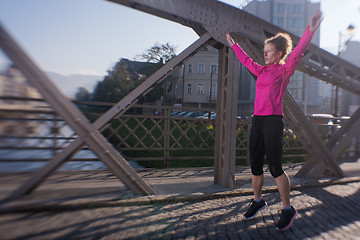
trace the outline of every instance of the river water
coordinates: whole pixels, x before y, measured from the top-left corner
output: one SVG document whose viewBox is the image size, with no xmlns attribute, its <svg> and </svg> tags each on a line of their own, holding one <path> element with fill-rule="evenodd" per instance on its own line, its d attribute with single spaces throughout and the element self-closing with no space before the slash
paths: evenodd
<svg viewBox="0 0 360 240">
<path fill-rule="evenodd" d="M 88 150 L 82 150 L 73 157 L 74 161 L 68 162 L 62 165 L 59 169 L 60 171 L 69 170 L 96 170 L 107 169 L 107 166 L 103 162 L 99 161 L 76 161 L 74 160 L 83 158 L 90 159 L 92 158 L 97 159 L 96 155 L 92 151 Z M 52 152 L 43 150 L 24 150 L 20 151 L 16 150 L 0 150 L 0 159 L 29 159 L 27 158 L 36 159 L 52 158 Z M 33 162 L 25 161 L 17 162 L 0 162 L 0 172 L 8 172 L 31 171 L 36 171 L 41 169 L 46 163 L 45 161 L 39 161 Z M 144 167 L 133 161 L 127 161 L 133 168 L 144 168 Z"/>
<path fill-rule="evenodd" d="M 65 162 L 58 170 L 96 170 L 107 169 L 107 166 L 101 161 L 72 161 L 77 159 L 97 159 L 97 156 L 90 150 L 82 150 L 73 156 L 73 157 L 71 162 Z M 0 160 L 3 159 L 51 159 L 53 156 L 53 151 L 49 150 L 20 150 L 0 149 Z M 0 161 L 0 172 L 8 172 L 31 171 L 36 171 L 42 168 L 46 163 L 46 161 L 17 161 L 12 162 L 8 161 L 4 162 Z M 20 142 L 17 138 L 12 139 L 0 140 L 0 146 L 16 146 L 29 147 L 33 146 L 42 147 L 48 147 L 50 140 L 40 142 L 34 139 L 27 139 Z M 49 128 L 46 126 L 39 125 L 36 130 L 36 136 L 45 136 L 49 134 Z M 68 137 L 73 136 L 73 131 L 68 127 L 62 127 L 60 135 Z M 145 168 L 136 162 L 128 161 L 129 164 L 134 168 Z"/>
<path fill-rule="evenodd" d="M 0 159 L 4 158 L 9 159 L 29 159 L 27 158 L 36 159 L 42 159 L 51 158 L 53 152 L 42 150 L 0 150 Z M 0 172 L 28 171 L 37 171 L 47 163 L 43 161 L 31 162 L 25 161 L 21 162 L 15 161 L 17 162 L 0 162 Z M 75 161 L 73 162 L 67 162 L 58 170 L 85 170 L 104 169 L 108 168 L 100 161 Z M 96 158 L 96 155 L 90 151 L 84 150 L 75 155 L 74 158 Z"/>
</svg>

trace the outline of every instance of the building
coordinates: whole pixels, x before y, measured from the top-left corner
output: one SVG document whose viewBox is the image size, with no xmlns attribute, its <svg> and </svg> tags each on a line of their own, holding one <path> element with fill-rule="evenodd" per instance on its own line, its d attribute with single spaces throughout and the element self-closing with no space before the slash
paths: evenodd
<svg viewBox="0 0 360 240">
<path fill-rule="evenodd" d="M 320 7 L 320 3 L 313 3 L 308 0 L 255 0 L 250 2 L 245 6 L 242 9 L 294 34 L 301 37 L 304 31 L 308 25 L 312 16 Z M 302 107 L 306 114 L 319 112 L 321 103 L 325 101 L 323 99 L 329 96 L 324 93 L 330 91 L 329 88 L 325 91 L 326 84 L 315 78 L 310 77 L 303 73 L 296 71 L 287 88 L 300 107 Z M 320 39 L 320 31 L 316 31 L 312 40 L 312 44 L 319 45 Z M 253 101 L 255 96 L 254 94 L 250 94 L 249 102 Z M 252 81 L 250 87 L 251 91 L 254 91 L 254 81 Z M 239 99 L 239 104 L 248 104 L 243 100 Z M 249 81 L 246 79 L 240 79 L 240 86 L 242 81 Z M 244 106 L 243 109 L 248 108 Z M 328 98 L 326 101 L 330 101 Z"/>
<path fill-rule="evenodd" d="M 174 91 L 175 95 L 175 99 L 185 107 L 206 108 L 215 108 L 217 97 L 218 66 L 218 50 L 210 46 L 206 46 L 184 63 L 183 74 L 176 83 Z"/>
<path fill-rule="evenodd" d="M 5 73 L 0 73 L 0 96 L 4 97 L 37 98 L 41 98 L 41 96 L 35 88 L 30 86 L 28 81 L 23 75 L 20 70 L 13 67 L 9 67 Z M 27 105 L 30 103 L 24 101 L 16 101 L 12 100 L 0 99 L 0 105 L 22 104 Z"/>
<path fill-rule="evenodd" d="M 20 135 L 25 133 L 29 134 L 34 132 L 36 128 L 36 124 L 34 121 L 25 123 L 17 121 L 7 120 L 5 119 L 20 119 L 25 117 L 30 118 L 36 117 L 34 115 L 21 113 L 21 111 L 26 110 L 38 110 L 40 105 L 43 107 L 46 106 L 46 103 L 42 103 L 31 101 L 27 101 L 26 98 L 41 98 L 40 94 L 35 88 L 30 86 L 27 80 L 21 72 L 21 71 L 13 67 L 9 67 L 4 73 L 0 73 L 0 107 L 2 111 L 0 111 L 0 118 L 4 119 L 0 123 L 0 133 L 8 136 L 15 135 Z"/>
<path fill-rule="evenodd" d="M 359 106 L 360 108 L 360 96 L 348 92 L 342 89 L 339 89 L 339 110 L 338 114 L 340 115 L 347 116 L 352 114 Z M 339 56 L 345 60 L 359 67 L 360 67 L 360 42 L 358 41 L 348 41 L 350 42 L 346 42 L 346 48 L 345 50 L 341 52 Z"/>
</svg>

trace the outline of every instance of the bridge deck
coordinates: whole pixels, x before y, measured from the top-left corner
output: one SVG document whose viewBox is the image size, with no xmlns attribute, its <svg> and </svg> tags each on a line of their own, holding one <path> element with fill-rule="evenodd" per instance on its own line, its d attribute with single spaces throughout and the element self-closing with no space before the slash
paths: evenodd
<svg viewBox="0 0 360 240">
<path fill-rule="evenodd" d="M 228 189 L 213 183 L 214 170 L 210 167 L 206 168 L 164 169 L 137 169 L 137 172 L 155 189 L 158 194 L 151 196 L 145 196 L 136 195 L 125 187 L 110 171 L 106 170 L 74 171 L 59 171 L 55 174 L 51 176 L 37 189 L 32 193 L 24 197 L 1 206 L 0 207 L 0 212 L 15 211 L 18 209 L 50 209 L 54 207 L 65 206 L 80 206 L 85 207 L 92 204 L 107 205 L 117 201 L 117 204 L 130 202 L 167 201 L 179 201 L 191 199 L 205 199 L 229 195 L 252 195 L 251 174 L 249 167 L 243 166 L 236 166 L 236 174 L 235 189 Z M 346 178 L 339 180 L 328 178 L 315 180 L 315 179 L 294 178 L 294 176 L 304 164 L 288 164 L 284 165 L 284 169 L 288 174 L 291 179 L 293 189 L 305 188 L 315 186 L 352 181 L 360 181 L 360 158 L 352 158 L 344 161 L 341 166 L 347 176 Z M 0 201 L 28 179 L 33 174 L 32 172 L 16 173 L 0 173 Z M 264 192 L 278 192 L 275 183 L 266 168 L 265 175 Z"/>
<path fill-rule="evenodd" d="M 291 192 L 292 203 L 297 209 L 299 214 L 290 230 L 282 234 L 277 233 L 274 225 L 278 218 L 278 211 L 282 206 L 272 178 L 266 172 L 264 197 L 270 206 L 259 213 L 255 220 L 243 221 L 241 217 L 252 197 L 251 193 L 250 170 L 246 167 L 237 167 L 236 172 L 236 189 L 230 190 L 213 184 L 213 168 L 188 169 L 146 170 L 138 169 L 139 174 L 161 194 L 154 196 L 136 196 L 130 191 L 109 171 L 104 170 L 92 171 L 65 171 L 57 172 L 51 176 L 38 188 L 29 195 L 10 203 L 0 205 L 0 235 L 2 239 L 137 239 L 252 239 L 320 239 L 356 239 L 360 231 L 360 222 L 358 216 L 360 209 L 357 204 L 360 200 L 360 159 L 351 159 L 343 164 L 345 172 L 350 169 L 349 173 L 358 177 L 348 177 L 338 180 L 331 179 L 313 180 L 298 179 L 291 177 L 301 168 L 301 164 L 286 165 L 285 168 L 292 179 L 293 190 Z M 29 173 L 1 173 L 0 178 L 0 193 L 1 199 L 29 177 Z"/>
</svg>

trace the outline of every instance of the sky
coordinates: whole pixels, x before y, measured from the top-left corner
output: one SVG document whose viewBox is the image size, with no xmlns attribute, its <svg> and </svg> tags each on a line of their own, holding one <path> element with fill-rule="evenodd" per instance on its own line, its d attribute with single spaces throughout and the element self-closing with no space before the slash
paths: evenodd
<svg viewBox="0 0 360 240">
<path fill-rule="evenodd" d="M 132 59 L 157 43 L 169 43 L 177 47 L 177 53 L 179 53 L 199 38 L 197 34 L 191 29 L 176 23 L 123 6 L 102 0 L 0 0 L 0 22 L 11 35 L 42 70 L 64 75 L 79 74 L 92 74 L 102 76 L 106 74 L 120 58 Z M 312 0 L 312 2 L 320 2 L 324 17 L 320 31 L 320 47 L 335 54 L 339 43 L 339 32 L 345 32 L 350 23 L 358 28 L 352 39 L 360 41 L 360 0 Z M 227 0 L 222 1 L 237 7 L 245 1 Z M 0 66 L 4 64 L 4 57 L 0 57 Z"/>
</svg>

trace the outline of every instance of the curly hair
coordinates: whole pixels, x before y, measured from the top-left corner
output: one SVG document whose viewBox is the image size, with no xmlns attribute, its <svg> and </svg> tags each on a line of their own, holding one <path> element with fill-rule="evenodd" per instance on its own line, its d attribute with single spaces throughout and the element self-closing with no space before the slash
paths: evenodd
<svg viewBox="0 0 360 240">
<path fill-rule="evenodd" d="M 280 62 L 283 63 L 284 63 L 287 57 L 290 53 L 292 49 L 292 40 L 290 36 L 286 33 L 280 33 L 282 32 L 278 33 L 274 36 L 266 39 L 265 42 L 266 43 L 272 43 L 277 51 L 281 51 L 282 53 L 281 59 Z"/>
</svg>

